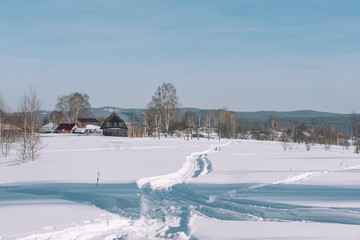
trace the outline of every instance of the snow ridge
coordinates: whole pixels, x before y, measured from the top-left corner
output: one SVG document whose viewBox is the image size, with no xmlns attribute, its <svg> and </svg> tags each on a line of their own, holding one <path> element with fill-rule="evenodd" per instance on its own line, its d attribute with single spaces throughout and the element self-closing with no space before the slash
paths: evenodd
<svg viewBox="0 0 360 240">
<path fill-rule="evenodd" d="M 347 170 L 360 169 L 360 165 L 357 165 L 353 166 L 347 166 L 342 168 L 334 169 L 326 171 L 327 170 L 317 171 L 311 171 L 305 172 L 301 174 L 294 176 L 278 181 L 272 183 L 269 185 L 278 184 L 288 184 L 295 183 L 308 180 L 311 178 L 317 177 L 321 175 L 337 172 L 345 171 Z"/>
<path fill-rule="evenodd" d="M 220 150 L 222 146 L 230 144 L 230 142 L 224 144 L 215 146 L 211 146 L 207 151 L 191 153 L 191 155 L 186 157 L 186 161 L 183 165 L 177 172 L 164 175 L 160 176 L 149 177 L 140 179 L 136 181 L 137 184 L 140 189 L 146 188 L 150 188 L 156 190 L 168 189 L 173 186 L 179 184 L 184 183 L 186 184 L 207 174 L 212 171 L 212 164 L 208 157 L 208 153 L 212 153 Z"/>
</svg>

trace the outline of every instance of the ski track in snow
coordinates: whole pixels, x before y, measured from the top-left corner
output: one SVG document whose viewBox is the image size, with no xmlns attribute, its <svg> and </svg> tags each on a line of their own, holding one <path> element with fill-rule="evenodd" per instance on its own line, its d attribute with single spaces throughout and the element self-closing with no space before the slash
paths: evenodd
<svg viewBox="0 0 360 240">
<path fill-rule="evenodd" d="M 154 190 L 168 189 L 173 186 L 179 184 L 184 183 L 186 184 L 211 172 L 212 170 L 212 164 L 207 155 L 208 153 L 212 153 L 220 150 L 222 146 L 228 145 L 232 142 L 229 142 L 224 144 L 215 146 L 211 146 L 211 148 L 207 150 L 202 152 L 192 153 L 190 156 L 186 157 L 186 161 L 183 165 L 177 172 L 165 175 L 145 178 L 140 179 L 136 182 L 140 189 L 142 188 L 149 187 Z"/>
<path fill-rule="evenodd" d="M 85 187 L 68 185 L 64 186 L 35 186 L 7 187 L 4 191 L 49 196 L 95 206 L 109 212 L 104 218 L 81 223 L 65 228 L 48 227 L 39 233 L 30 233 L 17 239 L 27 240 L 88 239 L 181 239 L 192 239 L 191 225 L 192 217 L 195 215 L 222 220 L 241 221 L 297 221 L 330 223 L 351 224 L 360 225 L 360 209 L 313 207 L 242 199 L 242 193 L 260 189 L 264 187 L 273 187 L 301 182 L 325 174 L 355 169 L 360 169 L 360 165 L 335 169 L 326 171 L 309 171 L 277 181 L 273 182 L 249 186 L 242 190 L 236 190 L 235 186 L 223 186 L 223 190 L 219 187 L 212 186 L 198 187 L 188 184 L 212 171 L 212 163 L 208 158 L 208 154 L 218 151 L 230 142 L 219 146 L 214 146 L 203 152 L 193 153 L 187 157 L 185 163 L 177 172 L 164 175 L 139 179 L 136 184 L 123 186 L 130 191 L 123 194 L 118 193 L 119 186 L 115 186 L 110 190 L 106 190 L 107 195 L 91 190 L 83 192 L 76 191 Z M 303 195 L 314 193 L 307 193 L 306 189 L 298 192 Z M 214 190 L 220 188 L 218 195 Z M 125 197 L 126 193 L 132 197 Z M 227 188 L 234 189 L 228 192 Z M 333 194 L 338 194 L 335 190 Z"/>
<path fill-rule="evenodd" d="M 296 183 L 309 180 L 309 179 L 317 177 L 321 175 L 329 174 L 331 173 L 338 172 L 355 169 L 360 169 L 360 165 L 355 165 L 357 166 L 349 166 L 351 167 L 346 166 L 346 167 L 329 170 L 317 171 L 311 171 L 305 172 L 301 174 L 287 178 L 283 180 L 278 181 L 271 183 L 270 184 L 270 185 L 281 184 L 287 184 Z"/>
<path fill-rule="evenodd" d="M 256 184 L 248 188 L 247 191 L 251 191 L 257 189 L 273 185 L 288 184 L 294 184 L 307 181 L 313 178 L 319 177 L 319 176 L 333 173 L 338 172 L 346 171 L 349 170 L 360 169 L 360 165 L 356 165 L 354 166 L 347 166 L 342 168 L 340 167 L 336 169 L 328 170 L 312 171 L 308 171 L 294 176 L 290 176 L 284 179 L 277 181 L 268 183 Z"/>
</svg>

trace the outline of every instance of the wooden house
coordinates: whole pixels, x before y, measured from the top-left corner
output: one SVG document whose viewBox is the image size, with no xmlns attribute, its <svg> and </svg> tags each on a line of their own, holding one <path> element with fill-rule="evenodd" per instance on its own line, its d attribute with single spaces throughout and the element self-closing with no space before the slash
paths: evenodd
<svg viewBox="0 0 360 240">
<path fill-rule="evenodd" d="M 95 118 L 78 118 L 76 122 L 75 122 L 78 128 L 86 128 L 87 125 L 99 126 L 100 128 L 99 121 Z"/>
<path fill-rule="evenodd" d="M 76 122 L 75 122 L 77 127 L 78 127 L 75 133 L 80 134 L 102 134 L 102 131 L 99 122 L 96 118 L 78 118 Z"/>
<path fill-rule="evenodd" d="M 57 133 L 73 133 L 74 131 L 77 127 L 75 123 L 67 124 L 69 123 L 63 123 L 59 124 L 59 125 L 56 130 Z"/>
<path fill-rule="evenodd" d="M 115 113 L 112 113 L 109 117 L 105 119 L 101 128 L 103 130 L 103 134 L 107 136 L 120 136 L 127 137 L 128 135 L 128 128 L 124 120 L 119 116 Z"/>
</svg>

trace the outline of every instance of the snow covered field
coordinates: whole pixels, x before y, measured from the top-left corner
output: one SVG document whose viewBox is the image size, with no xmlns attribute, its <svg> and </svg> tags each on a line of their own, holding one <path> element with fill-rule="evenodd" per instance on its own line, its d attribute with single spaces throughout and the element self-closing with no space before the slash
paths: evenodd
<svg viewBox="0 0 360 240">
<path fill-rule="evenodd" d="M 219 140 L 149 139 L 133 139 L 98 136 L 47 135 L 42 139 L 46 145 L 38 159 L 29 164 L 19 164 L 15 156 L 0 159 L 0 239 L 278 239 L 360 239 L 360 159 L 351 148 L 347 150 L 337 146 L 331 146 L 330 151 L 325 151 L 323 146 L 314 146 L 309 153 L 304 145 L 292 144 L 291 150 L 283 151 L 281 143 L 244 140 Z M 98 189 L 95 183 L 100 173 Z"/>
</svg>

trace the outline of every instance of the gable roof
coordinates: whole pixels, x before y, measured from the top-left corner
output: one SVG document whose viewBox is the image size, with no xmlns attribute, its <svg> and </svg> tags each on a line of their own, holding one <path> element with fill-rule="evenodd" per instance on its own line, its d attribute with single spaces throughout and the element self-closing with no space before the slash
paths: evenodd
<svg viewBox="0 0 360 240">
<path fill-rule="evenodd" d="M 120 116 L 115 113 L 112 113 L 109 117 L 104 120 L 103 125 L 101 128 L 103 129 L 108 127 L 105 125 L 114 118 L 115 118 L 121 122 L 125 123 L 124 124 L 124 128 L 127 129 L 128 129 L 127 124 Z"/>
<path fill-rule="evenodd" d="M 97 119 L 93 118 L 79 118 L 76 120 L 82 123 L 88 123 L 86 124 L 92 123 L 99 124 L 99 121 Z"/>
<path fill-rule="evenodd" d="M 75 128 L 75 123 L 67 124 L 69 123 L 61 123 L 57 128 L 56 130 L 65 131 L 69 131 L 73 130 L 74 126 Z"/>
</svg>

